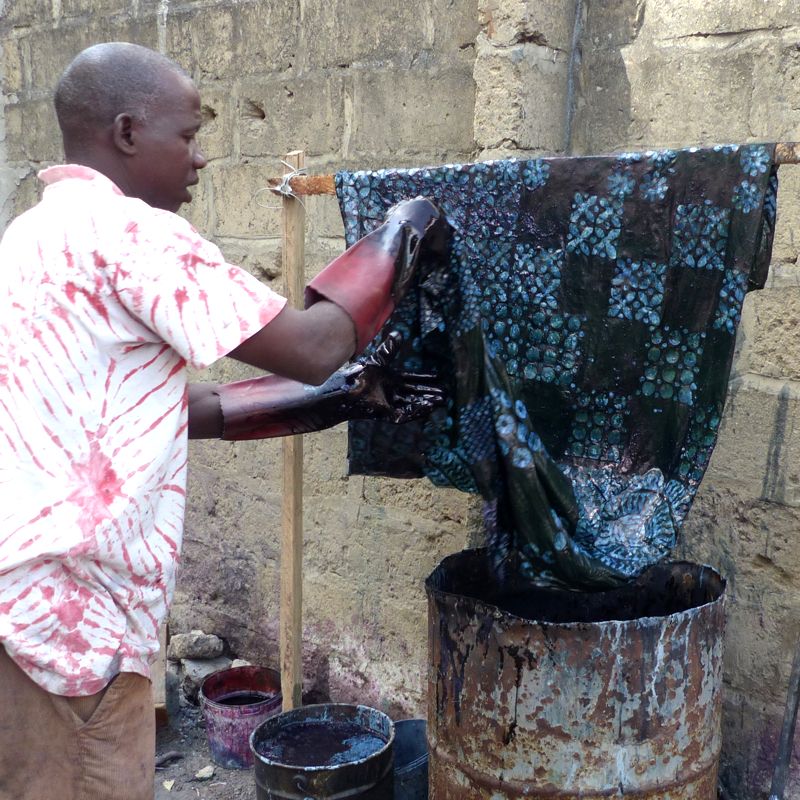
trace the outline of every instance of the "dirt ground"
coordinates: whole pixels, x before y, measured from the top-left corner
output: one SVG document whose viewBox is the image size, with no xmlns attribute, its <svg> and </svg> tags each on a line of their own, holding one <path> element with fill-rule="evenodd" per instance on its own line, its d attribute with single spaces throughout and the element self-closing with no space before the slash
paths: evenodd
<svg viewBox="0 0 800 800">
<path fill-rule="evenodd" d="M 155 795 L 155 800 L 256 800 L 254 773 L 252 769 L 242 770 L 229 770 L 216 765 L 211 760 L 205 728 L 200 710 L 186 705 L 166 723 L 160 725 L 157 729 Z M 206 778 L 196 778 L 197 773 L 208 767 L 213 767 L 213 776 Z"/>
<path fill-rule="evenodd" d="M 156 757 L 155 800 L 256 800 L 254 769 L 230 770 L 213 764 L 210 755 L 206 731 L 200 708 L 183 704 L 169 721 L 157 727 Z M 418 745 L 407 739 L 413 734 L 418 737 L 416 723 L 413 728 L 405 727 L 405 738 L 399 733 L 395 745 L 395 765 L 402 752 L 409 768 L 397 774 L 395 786 L 395 800 L 410 800 L 420 798 L 419 780 L 427 780 L 427 763 L 423 775 L 418 775 L 419 768 L 410 762 L 419 760 Z M 198 772 L 207 772 L 213 767 L 213 774 L 208 777 L 198 777 Z M 405 741 L 405 746 L 398 747 L 399 740 Z"/>
<path fill-rule="evenodd" d="M 254 772 L 252 768 L 245 770 L 229 770 L 213 764 L 210 756 L 205 728 L 200 710 L 191 706 L 182 706 L 179 713 L 157 728 L 156 757 L 155 800 L 242 800 L 256 800 Z M 208 778 L 199 778 L 195 775 L 201 770 L 213 766 L 213 775 Z M 728 800 L 726 793 L 720 788 L 717 800 Z M 165 763 L 159 767 L 159 761 L 166 759 Z"/>
</svg>

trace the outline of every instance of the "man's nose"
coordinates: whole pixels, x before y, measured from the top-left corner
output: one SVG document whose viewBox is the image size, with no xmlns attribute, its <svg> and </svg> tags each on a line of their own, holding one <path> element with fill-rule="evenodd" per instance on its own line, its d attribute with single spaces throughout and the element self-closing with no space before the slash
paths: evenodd
<svg viewBox="0 0 800 800">
<path fill-rule="evenodd" d="M 194 152 L 193 159 L 193 166 L 197 171 L 203 168 L 208 164 L 207 160 L 199 146 L 197 146 Z"/>
</svg>

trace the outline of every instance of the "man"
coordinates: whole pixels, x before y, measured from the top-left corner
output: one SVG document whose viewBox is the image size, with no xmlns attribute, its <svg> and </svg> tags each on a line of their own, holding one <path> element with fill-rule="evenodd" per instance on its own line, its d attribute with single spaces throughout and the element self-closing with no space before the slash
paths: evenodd
<svg viewBox="0 0 800 800">
<path fill-rule="evenodd" d="M 366 364 L 350 366 L 315 391 L 296 381 L 319 384 L 373 338 L 412 279 L 419 245 L 444 228 L 437 211 L 424 199 L 402 204 L 383 226 L 327 267 L 307 289 L 307 310 L 298 310 L 243 271 L 226 263 L 220 252 L 174 212 L 191 199 L 190 191 L 206 161 L 195 139 L 201 123 L 200 98 L 190 79 L 174 63 L 148 49 L 123 42 L 92 46 L 77 56 L 59 80 L 55 102 L 67 163 L 39 173 L 46 186 L 41 204 L 11 223 L 0 245 L 0 644 L 0 800 L 137 800 L 152 797 L 154 738 L 149 666 L 172 590 L 183 525 L 187 435 L 249 438 L 318 429 L 357 414 L 402 421 L 438 399 L 424 383 L 419 391 L 385 368 L 393 353 L 391 342 Z M 186 364 L 201 368 L 226 355 L 279 375 L 231 385 L 187 387 Z"/>
</svg>

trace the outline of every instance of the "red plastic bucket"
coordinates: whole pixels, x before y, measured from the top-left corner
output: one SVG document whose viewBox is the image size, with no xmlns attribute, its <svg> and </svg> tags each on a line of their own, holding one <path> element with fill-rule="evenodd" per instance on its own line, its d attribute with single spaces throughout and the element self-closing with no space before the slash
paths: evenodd
<svg viewBox="0 0 800 800">
<path fill-rule="evenodd" d="M 253 757 L 249 744 L 250 735 L 260 724 L 280 711 L 282 706 L 282 696 L 280 690 L 280 676 L 277 671 L 257 666 L 243 666 L 218 671 L 206 677 L 201 686 L 199 697 L 207 732 L 209 747 L 212 759 L 218 765 L 226 768 L 245 769 L 253 766 Z"/>
</svg>

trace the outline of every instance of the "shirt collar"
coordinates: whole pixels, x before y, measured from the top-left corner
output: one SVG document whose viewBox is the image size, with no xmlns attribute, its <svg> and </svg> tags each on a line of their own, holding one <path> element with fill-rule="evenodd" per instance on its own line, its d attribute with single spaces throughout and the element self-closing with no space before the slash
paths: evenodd
<svg viewBox="0 0 800 800">
<path fill-rule="evenodd" d="M 125 196 L 123 192 L 108 177 L 96 170 L 84 165 L 70 164 L 47 167 L 38 172 L 38 178 L 48 186 L 66 179 L 77 179 L 93 183 L 99 188 L 108 189 L 117 194 Z"/>
</svg>

